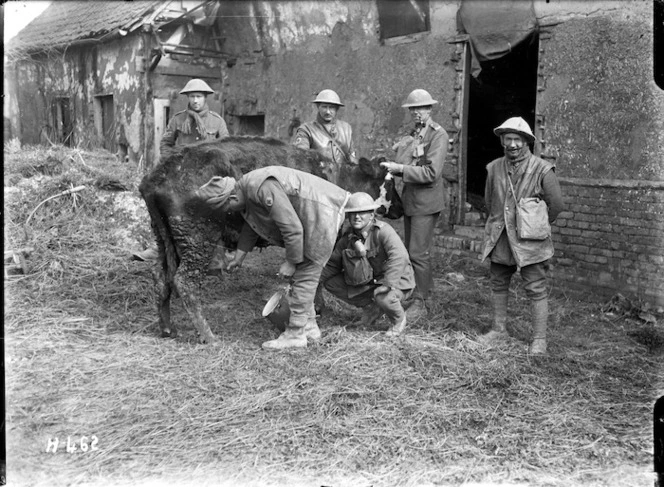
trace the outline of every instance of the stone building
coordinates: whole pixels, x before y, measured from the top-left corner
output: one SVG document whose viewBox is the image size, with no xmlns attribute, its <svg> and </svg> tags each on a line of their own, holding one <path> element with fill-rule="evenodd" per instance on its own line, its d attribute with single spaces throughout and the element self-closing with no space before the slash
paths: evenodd
<svg viewBox="0 0 664 487">
<path fill-rule="evenodd" d="M 24 143 L 36 143 L 47 137 L 64 143 L 103 146 L 145 170 L 158 161 L 158 140 L 170 115 L 183 108 L 187 101 L 177 92 L 191 76 L 205 79 L 216 91 L 210 105 L 224 116 L 232 133 L 266 135 L 289 141 L 297 124 L 314 117 L 313 96 L 324 87 L 338 91 L 345 105 L 339 116 L 353 126 L 358 153 L 363 156 L 390 155 L 393 141 L 408 129 L 409 115 L 400 105 L 412 88 L 425 88 L 440 102 L 432 115 L 450 134 L 451 144 L 446 167 L 446 211 L 440 223 L 439 251 L 476 259 L 479 245 L 485 165 L 503 153 L 491 129 L 510 116 L 523 116 L 539 136 L 533 152 L 555 162 L 568 208 L 554 227 L 556 280 L 610 294 L 618 292 L 660 305 L 664 302 L 664 84 L 653 67 L 659 58 L 652 46 L 663 43 L 662 0 L 597 1 L 493 0 L 224 1 L 201 2 L 56 2 L 7 45 L 11 61 L 4 74 L 10 102 L 5 108 L 13 133 Z"/>
</svg>

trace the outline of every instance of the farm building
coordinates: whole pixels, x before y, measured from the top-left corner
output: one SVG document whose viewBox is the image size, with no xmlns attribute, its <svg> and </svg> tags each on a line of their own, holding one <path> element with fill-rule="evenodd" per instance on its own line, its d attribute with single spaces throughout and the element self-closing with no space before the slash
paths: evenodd
<svg viewBox="0 0 664 487">
<path fill-rule="evenodd" d="M 654 44 L 663 43 L 661 0 L 591 1 L 359 0 L 355 1 L 55 2 L 7 46 L 5 117 L 12 136 L 29 145 L 49 140 L 75 146 L 104 147 L 143 171 L 158 161 L 158 143 L 169 117 L 186 106 L 186 98 L 177 94 L 190 77 L 202 78 L 216 90 L 208 103 L 225 118 L 231 133 L 267 135 L 288 141 L 298 124 L 315 116 L 311 100 L 324 87 L 338 91 L 345 105 L 339 116 L 353 126 L 359 156 L 391 155 L 392 142 L 407 130 L 410 118 L 400 104 L 411 89 L 426 88 L 438 101 L 433 116 L 452 138 L 446 166 L 446 212 L 441 219 L 437 243 L 440 251 L 476 259 L 480 243 L 485 165 L 503 152 L 491 129 L 510 116 L 523 116 L 539 138 L 533 149 L 537 155 L 555 161 L 567 206 L 554 228 L 556 281 L 575 287 L 589 287 L 608 296 L 617 292 L 660 305 L 664 303 L 664 83 L 656 83 Z"/>
</svg>

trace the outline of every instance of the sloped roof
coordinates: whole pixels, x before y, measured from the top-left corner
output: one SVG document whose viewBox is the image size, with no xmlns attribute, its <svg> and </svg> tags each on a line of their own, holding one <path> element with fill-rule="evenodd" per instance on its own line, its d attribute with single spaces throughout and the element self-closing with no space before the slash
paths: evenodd
<svg viewBox="0 0 664 487">
<path fill-rule="evenodd" d="M 142 17 L 152 12 L 156 6 L 164 4 L 164 1 L 88 1 L 54 1 L 43 12 L 16 35 L 6 46 L 8 50 L 35 51 L 47 48 L 62 46 L 77 40 L 98 38 L 118 28 L 126 27 Z"/>
</svg>

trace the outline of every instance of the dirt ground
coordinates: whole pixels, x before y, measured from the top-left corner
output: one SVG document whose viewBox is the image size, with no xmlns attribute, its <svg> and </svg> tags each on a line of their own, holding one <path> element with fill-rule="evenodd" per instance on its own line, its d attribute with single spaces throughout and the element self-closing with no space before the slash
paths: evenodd
<svg viewBox="0 0 664 487">
<path fill-rule="evenodd" d="M 284 252 L 276 247 L 250 254 L 237 274 L 206 278 L 201 294 L 211 329 L 221 338 L 219 346 L 200 345 L 180 301 L 175 299 L 173 317 L 182 334 L 175 340 L 159 338 L 151 263 L 131 261 L 130 252 L 150 244 L 149 221 L 137 191 L 139 172 L 118 162 L 109 153 L 60 148 L 4 149 L 5 250 L 30 249 L 5 260 L 5 342 L 7 481 L 10 486 L 164 486 L 423 486 L 446 485 L 653 486 L 652 406 L 664 389 L 661 364 L 664 347 L 663 311 L 618 295 L 609 301 L 555 286 L 550 299 L 549 353 L 541 358 L 528 355 L 529 313 L 526 297 L 515 278 L 510 295 L 509 340 L 489 348 L 476 340 L 490 325 L 491 315 L 486 267 L 438 252 L 435 257 L 436 288 L 427 318 L 410 326 L 402 338 L 385 338 L 386 321 L 368 329 L 358 326 L 359 312 L 328 296 L 329 309 L 320 321 L 323 339 L 303 350 L 269 353 L 259 349 L 262 342 L 278 334 L 259 313 L 270 295 L 284 284 L 275 277 Z M 86 189 L 61 195 L 81 185 Z"/>
</svg>

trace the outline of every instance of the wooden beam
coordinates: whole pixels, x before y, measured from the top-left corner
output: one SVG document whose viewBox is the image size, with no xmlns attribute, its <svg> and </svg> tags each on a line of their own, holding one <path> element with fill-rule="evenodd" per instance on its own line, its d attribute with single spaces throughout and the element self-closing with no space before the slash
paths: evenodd
<svg viewBox="0 0 664 487">
<path fill-rule="evenodd" d="M 210 67 L 181 62 L 167 57 L 163 57 L 153 72 L 160 75 L 170 75 L 185 76 L 195 78 L 211 78 L 217 80 L 221 77 L 218 70 L 209 68 Z M 144 58 L 141 56 L 136 56 L 135 61 L 137 71 L 141 72 L 145 72 Z"/>
</svg>

